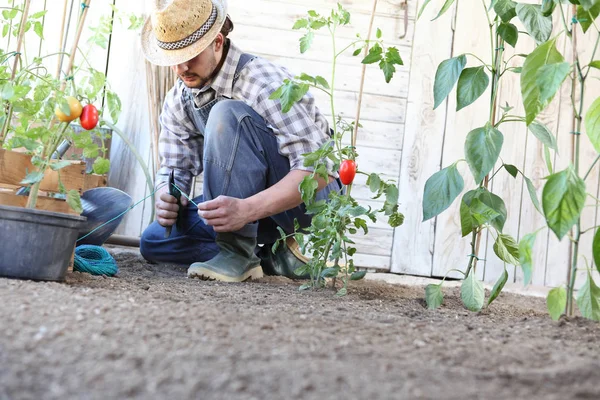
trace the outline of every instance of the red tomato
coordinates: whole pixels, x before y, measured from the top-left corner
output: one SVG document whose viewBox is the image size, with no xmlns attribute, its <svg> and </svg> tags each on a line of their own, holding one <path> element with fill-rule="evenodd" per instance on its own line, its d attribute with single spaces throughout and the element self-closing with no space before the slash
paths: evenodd
<svg viewBox="0 0 600 400">
<path fill-rule="evenodd" d="M 355 177 L 357 168 L 354 160 L 344 160 L 341 164 L 339 174 L 341 182 L 345 185 L 350 185 L 353 181 Z"/>
<path fill-rule="evenodd" d="M 93 130 L 97 125 L 99 117 L 98 116 L 98 112 L 95 106 L 91 104 L 89 104 L 84 107 L 80 117 L 80 122 L 82 127 L 87 130 Z"/>
</svg>

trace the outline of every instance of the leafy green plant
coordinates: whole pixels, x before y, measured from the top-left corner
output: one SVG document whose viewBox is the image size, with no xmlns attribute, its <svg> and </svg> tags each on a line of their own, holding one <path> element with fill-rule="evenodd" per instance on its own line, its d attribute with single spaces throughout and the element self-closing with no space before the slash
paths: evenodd
<svg viewBox="0 0 600 400">
<path fill-rule="evenodd" d="M 344 172 L 341 178 L 347 184 L 345 193 L 332 192 L 328 200 L 315 201 L 319 177 L 328 180 L 327 162 L 331 162 L 335 171 L 339 171 L 341 166 L 354 168 L 354 162 L 358 157 L 356 147 L 345 145 L 343 141 L 344 136 L 352 135 L 357 122 L 348 122 L 339 115 L 332 125 L 332 139 L 315 152 L 305 154 L 305 166 L 313 169 L 313 173 L 307 176 L 299 186 L 302 198 L 312 218 L 311 226 L 304 230 L 297 228 L 294 235 L 303 252 L 312 254 L 314 258 L 307 264 L 295 272 L 300 275 L 310 274 L 311 278 L 301 289 L 325 287 L 326 278 L 333 278 L 333 288 L 338 277 L 343 285 L 336 293 L 341 296 L 346 294 L 349 281 L 363 278 L 366 272 L 356 270 L 352 257 L 356 252 L 355 244 L 349 235 L 361 231 L 368 235 L 367 219 L 376 222 L 378 213 L 387 216 L 389 225 L 395 228 L 403 223 L 405 217 L 399 212 L 398 189 L 392 182 L 385 181 L 377 174 L 357 170 L 358 174 L 368 175 L 367 183 L 376 198 L 385 198 L 383 206 L 377 210 L 361 206 L 351 195 L 353 173 Z M 327 30 L 331 36 L 333 47 L 332 68 L 330 81 L 321 76 L 313 76 L 303 73 L 293 79 L 285 80 L 280 88 L 271 95 L 271 99 L 279 99 L 285 113 L 312 88 L 326 93 L 330 100 L 331 115 L 336 116 L 335 103 L 335 83 L 338 58 L 350 51 L 357 57 L 369 46 L 368 54 L 362 60 L 362 64 L 378 64 L 387 83 L 391 80 L 398 66 L 404 65 L 397 48 L 384 46 L 381 30 L 377 29 L 375 40 L 367 40 L 358 35 L 354 41 L 341 50 L 337 48 L 336 29 L 350 24 L 350 13 L 339 4 L 329 15 L 322 15 L 313 10 L 308 11 L 308 16 L 297 21 L 292 28 L 306 31 L 300 40 L 300 52 L 304 53 L 309 50 L 315 38 L 315 31 Z M 285 244 L 286 234 L 281 230 L 282 240 L 273 245 L 273 252 L 281 243 Z"/>
<path fill-rule="evenodd" d="M 104 73 L 93 68 L 84 52 L 78 49 L 83 62 L 65 76 L 53 76 L 48 69 L 48 62 L 66 56 L 74 59 L 74 54 L 59 52 L 43 56 L 39 54 L 29 63 L 25 52 L 0 49 L 0 99 L 3 105 L 0 109 L 0 147 L 10 150 L 21 148 L 32 156 L 33 171 L 27 171 L 27 176 L 21 183 L 31 188 L 27 207 L 35 208 L 41 182 L 47 169 L 59 171 L 59 181 L 61 169 L 69 165 L 67 161 L 55 162 L 53 157 L 59 145 L 66 140 L 83 150 L 83 157 L 96 159 L 93 168 L 95 173 L 104 174 L 108 172 L 110 164 L 107 158 L 105 141 L 109 136 L 101 132 L 102 122 L 96 126 L 96 116 L 92 124 L 86 119 L 86 125 L 90 130 L 73 129 L 71 122 L 76 120 L 81 112 L 81 103 L 91 105 L 87 108 L 95 111 L 93 104 L 106 99 L 106 107 L 100 110 L 100 114 L 107 112 L 114 123 L 118 120 L 122 105 L 117 95 L 110 88 Z M 16 4 L 2 11 L 2 36 L 16 36 L 24 47 L 31 30 L 40 40 L 44 40 L 44 18 L 46 11 L 28 15 L 29 4 L 27 0 Z M 92 28 L 94 33 L 88 43 L 88 53 L 97 45 L 102 46 L 112 31 L 112 17 L 107 28 L 107 19 L 102 19 L 99 27 Z M 81 212 L 79 194 L 72 190 L 66 193 L 67 201 L 74 210 Z M 130 19 L 135 28 L 137 19 Z M 12 69 L 8 64 L 15 58 Z M 60 187 L 64 190 L 63 184 L 59 182 Z"/>
<path fill-rule="evenodd" d="M 465 276 L 461 298 L 468 309 L 478 311 L 484 306 L 483 287 L 473 276 L 477 264 L 481 232 L 490 229 L 495 240 L 494 253 L 506 263 L 522 267 L 526 285 L 531 282 L 533 264 L 532 249 L 538 231 L 524 236 L 519 243 L 502 231 L 508 212 L 502 199 L 489 191 L 489 182 L 499 173 L 508 173 L 514 177 L 522 173 L 514 165 L 502 163 L 502 167 L 492 171 L 499 159 L 503 143 L 502 124 L 509 122 L 521 122 L 527 125 L 529 132 L 544 145 L 549 174 L 543 189 L 541 205 L 530 178 L 523 176 L 534 206 L 545 218 L 549 229 L 561 240 L 567 237 L 572 242 L 573 254 L 566 285 L 552 290 L 547 299 L 549 312 L 554 320 L 564 313 L 572 316 L 573 310 L 575 277 L 578 269 L 581 234 L 581 215 L 588 197 L 593 199 L 596 208 L 600 202 L 586 191 L 586 180 L 599 159 L 600 155 L 583 176 L 580 171 L 581 132 L 584 124 L 589 138 L 596 151 L 600 151 L 600 98 L 585 111 L 584 96 L 589 74 L 600 66 L 600 62 L 594 59 L 600 40 L 600 33 L 594 21 L 600 13 L 600 0 L 546 0 L 541 5 L 517 3 L 511 0 L 482 0 L 482 9 L 489 24 L 491 57 L 487 63 L 474 54 L 464 54 L 442 62 L 438 68 L 434 86 L 435 107 L 439 106 L 457 84 L 457 110 L 462 109 L 477 100 L 491 83 L 490 114 L 483 127 L 469 132 L 465 145 L 465 158 L 438 172 L 427 181 L 424 192 L 423 211 L 425 220 L 435 217 L 448 208 L 464 190 L 464 181 L 457 168 L 459 162 L 466 161 L 478 188 L 463 195 L 460 209 L 462 236 L 471 235 L 472 252 L 465 272 L 459 271 Z M 535 119 L 550 103 L 565 82 L 571 85 L 573 92 L 571 100 L 574 112 L 573 132 L 558 132 L 575 135 L 572 164 L 563 171 L 554 171 L 551 161 L 551 153 L 559 151 L 556 138 L 549 129 Z M 520 74 L 521 92 L 525 116 L 513 115 L 511 106 L 500 107 L 497 103 L 498 84 L 507 71 Z M 583 317 L 600 321 L 600 292 L 588 269 L 587 281 L 579 291 L 577 302 Z M 528 36 L 535 41 L 537 47 L 529 54 L 516 54 L 524 59 L 521 67 L 510 67 L 504 57 L 504 48 L 508 45 L 514 47 L 521 36 Z M 582 61 L 577 50 L 576 36 L 589 32 L 597 37 L 590 62 Z M 571 40 L 575 56 L 573 64 L 567 61 L 557 48 L 556 42 L 562 34 Z M 430 308 L 437 308 L 443 301 L 440 284 L 426 288 L 426 299 Z M 508 279 L 506 268 L 492 291 L 488 305 L 495 299 Z M 552 38 L 552 16 L 558 13 L 564 29 Z M 600 259 L 600 235 L 595 234 L 592 251 L 598 268 Z M 449 9 L 455 0 L 446 0 L 438 16 Z M 516 17 L 526 29 L 520 32 L 512 22 Z M 467 68 L 467 56 L 480 65 Z M 420 15 L 430 1 L 426 1 L 420 11 Z"/>
</svg>

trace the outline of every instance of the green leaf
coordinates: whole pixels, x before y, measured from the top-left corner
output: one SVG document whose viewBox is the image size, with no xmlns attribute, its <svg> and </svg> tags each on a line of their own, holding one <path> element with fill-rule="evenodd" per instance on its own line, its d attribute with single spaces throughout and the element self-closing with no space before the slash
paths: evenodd
<svg viewBox="0 0 600 400">
<path fill-rule="evenodd" d="M 388 220 L 388 223 L 390 227 L 395 228 L 400 226 L 404 223 L 405 217 L 402 213 L 397 212 L 393 212 L 390 216 Z"/>
<path fill-rule="evenodd" d="M 565 310 L 567 301 L 567 294 L 565 289 L 561 287 L 557 288 L 553 288 L 548 294 L 546 302 L 547 302 L 547 308 L 550 315 L 553 320 L 558 320 Z"/>
<path fill-rule="evenodd" d="M 281 103 L 282 111 L 284 113 L 289 112 L 295 103 L 301 100 L 308 91 L 310 86 L 307 84 L 298 84 L 294 82 L 286 79 L 281 87 L 271 94 L 270 99 L 275 99 L 279 98 Z"/>
<path fill-rule="evenodd" d="M 294 29 L 300 29 L 308 27 L 308 21 L 306 18 L 302 18 L 295 22 L 293 27 L 291 28 Z"/>
<path fill-rule="evenodd" d="M 271 249 L 271 253 L 275 254 L 279 246 L 280 242 L 280 240 L 278 240 L 272 245 Z"/>
<path fill-rule="evenodd" d="M 336 294 L 337 297 L 342 297 L 347 295 L 347 289 L 346 287 L 342 287 Z"/>
<path fill-rule="evenodd" d="M 314 30 L 318 30 L 322 28 L 327 25 L 327 21 L 324 19 L 318 19 L 310 22 L 310 28 Z"/>
<path fill-rule="evenodd" d="M 548 179 L 543 189 L 542 200 L 544 215 L 546 216 L 547 224 L 560 240 L 565 236 L 577 221 L 585 205 L 586 193 L 586 187 L 585 183 L 576 173 L 572 166 L 563 171 L 552 175 Z"/>
<path fill-rule="evenodd" d="M 549 148 L 546 146 L 544 146 L 544 156 L 546 163 L 547 168 L 550 174 L 551 174 L 554 172 L 552 164 L 552 159 Z"/>
<path fill-rule="evenodd" d="M 41 182 L 44 177 L 44 173 L 41 171 L 33 171 L 35 172 L 27 173 L 25 179 L 23 179 L 20 183 L 20 184 L 25 185 L 32 185 L 36 183 Z"/>
<path fill-rule="evenodd" d="M 42 39 L 43 39 L 43 26 L 41 22 L 35 22 L 34 25 L 34 31 L 37 35 L 39 37 Z"/>
<path fill-rule="evenodd" d="M 585 123 L 586 133 L 592 144 L 596 152 L 600 153 L 600 96 L 592 104 L 589 108 L 585 116 Z"/>
<path fill-rule="evenodd" d="M 363 48 L 359 48 L 357 49 L 353 52 L 353 56 L 355 56 L 355 57 L 359 55 L 362 52 Z"/>
<path fill-rule="evenodd" d="M 362 64 L 371 64 L 382 61 L 382 56 L 383 50 L 381 46 L 377 43 L 372 47 L 370 48 L 367 56 L 362 60 Z"/>
<path fill-rule="evenodd" d="M 595 321 L 600 321 L 600 288 L 595 283 L 591 275 L 588 270 L 586 283 L 578 290 L 577 303 L 578 307 L 583 317 Z"/>
<path fill-rule="evenodd" d="M 353 282 L 354 281 L 360 280 L 364 278 L 367 272 L 368 271 L 357 271 L 353 273 L 350 278 Z"/>
<path fill-rule="evenodd" d="M 107 103 L 108 109 L 113 123 L 117 124 L 121 111 L 121 100 L 116 94 L 111 91 L 106 92 Z"/>
<path fill-rule="evenodd" d="M 527 57 L 524 63 L 521 75 L 521 91 L 526 114 L 526 121 L 527 125 L 531 124 L 537 116 L 550 102 L 552 98 L 547 98 L 545 102 L 541 102 L 541 95 L 537 80 L 538 74 L 541 68 L 546 65 L 556 63 L 562 63 L 564 58 L 556 48 L 556 38 L 555 38 L 539 46 L 531 53 Z"/>
<path fill-rule="evenodd" d="M 540 68 L 537 74 L 536 83 L 540 91 L 540 96 L 539 101 L 543 104 L 548 104 L 558 91 L 560 87 L 569 74 L 571 68 L 570 63 L 566 62 L 561 63 L 557 63 L 545 65 Z"/>
<path fill-rule="evenodd" d="M 597 269 L 599 273 L 600 271 L 600 229 L 597 229 L 595 234 L 594 237 L 592 247 L 593 259 Z"/>
<path fill-rule="evenodd" d="M 504 234 L 499 234 L 493 247 L 495 254 L 503 261 L 512 265 L 519 266 L 519 246 L 514 238 L 508 235 Z"/>
<path fill-rule="evenodd" d="M 442 7 L 438 14 L 433 20 L 435 20 L 442 16 L 453 4 L 456 1 L 454 0 L 445 0 L 445 2 Z"/>
<path fill-rule="evenodd" d="M 430 177 L 425 184 L 423 204 L 423 221 L 426 221 L 438 215 L 449 207 L 462 191 L 464 187 L 464 181 L 457 168 L 457 164 L 452 165 L 439 171 Z"/>
<path fill-rule="evenodd" d="M 46 100 L 50 94 L 51 92 L 51 87 L 47 85 L 37 85 L 34 90 L 34 101 L 40 102 Z"/>
<path fill-rule="evenodd" d="M 392 47 L 387 50 L 385 57 L 381 61 L 379 65 L 381 70 L 384 72 L 386 83 L 390 82 L 393 76 L 396 71 L 395 65 L 403 65 L 403 62 L 397 49 Z"/>
<path fill-rule="evenodd" d="M 310 203 L 314 198 L 318 188 L 318 181 L 314 179 L 309 175 L 307 175 L 300 184 L 299 189 L 301 194 L 302 200 L 306 203 Z"/>
<path fill-rule="evenodd" d="M 392 204 L 396 204 L 398 203 L 399 195 L 399 189 L 394 185 L 388 185 L 385 190 L 386 198 L 386 202 Z"/>
<path fill-rule="evenodd" d="M 462 283 L 461 288 L 461 298 L 463 303 L 468 310 L 475 312 L 477 312 L 481 310 L 484 304 L 485 299 L 485 295 L 483 283 L 477 280 L 475 276 L 475 271 L 471 270 L 468 277 L 466 277 Z"/>
<path fill-rule="evenodd" d="M 577 6 L 577 10 L 576 17 L 584 33 L 586 33 L 596 19 L 600 14 L 600 2 L 596 2 L 587 12 L 583 6 Z"/>
<path fill-rule="evenodd" d="M 515 178 L 517 177 L 518 173 L 519 172 L 517 167 L 513 165 L 508 164 L 504 164 L 503 166 L 509 174 Z"/>
<path fill-rule="evenodd" d="M 327 268 L 322 271 L 321 273 L 321 277 L 328 278 L 332 278 L 337 276 L 340 270 L 340 268 L 338 267 L 330 267 L 332 268 Z"/>
<path fill-rule="evenodd" d="M 441 284 L 429 284 L 425 289 L 425 297 L 428 308 L 433 310 L 439 308 L 443 302 L 444 296 L 441 288 Z"/>
<path fill-rule="evenodd" d="M 378 174 L 374 173 L 372 173 L 367 180 L 367 184 L 369 187 L 371 192 L 376 193 L 378 193 L 380 189 L 381 185 L 381 180 Z"/>
<path fill-rule="evenodd" d="M 305 35 L 301 37 L 300 42 L 300 52 L 303 54 L 310 49 L 311 46 L 314 38 L 314 34 L 311 30 L 305 34 Z"/>
<path fill-rule="evenodd" d="M 596 60 L 591 62 L 590 61 L 589 67 L 596 68 L 596 69 L 600 69 L 600 60 Z"/>
<path fill-rule="evenodd" d="M 490 297 L 488 300 L 487 306 L 488 306 L 498 297 L 508 280 L 509 276 L 507 271 L 506 268 L 505 268 L 502 274 L 494 286 L 491 292 Z"/>
<path fill-rule="evenodd" d="M 487 223 L 499 217 L 501 214 L 480 200 L 477 196 L 482 193 L 478 190 L 474 190 L 465 194 L 461 203 L 460 211 L 462 236 L 466 236 L 471 233 L 474 229 Z"/>
<path fill-rule="evenodd" d="M 315 79 L 317 84 L 324 88 L 324 89 L 329 90 L 330 88 L 330 86 L 327 80 L 321 76 L 316 76 Z"/>
<path fill-rule="evenodd" d="M 518 39 L 518 29 L 514 24 L 502 22 L 498 27 L 497 31 L 499 36 L 507 43 L 513 47 L 517 47 L 516 46 Z"/>
<path fill-rule="evenodd" d="M 578 0 L 578 4 L 580 4 L 584 9 L 585 10 L 590 10 L 595 3 L 597 3 L 597 0 Z"/>
<path fill-rule="evenodd" d="M 466 160 L 474 177 L 476 183 L 479 184 L 492 169 L 498 160 L 503 144 L 504 138 L 503 134 L 489 124 L 484 127 L 475 129 L 468 134 L 465 143 L 465 152 Z"/>
<path fill-rule="evenodd" d="M 530 36 L 533 37 L 538 45 L 545 42 L 549 39 L 552 32 L 552 16 L 545 17 L 542 13 L 542 9 L 540 5 L 525 4 L 519 3 L 516 7 L 516 11 L 519 18 L 525 27 Z"/>
<path fill-rule="evenodd" d="M 94 162 L 93 166 L 93 170 L 95 174 L 102 175 L 106 174 L 109 172 L 110 168 L 110 160 L 100 157 L 98 157 Z"/>
<path fill-rule="evenodd" d="M 496 13 L 501 19 L 502 21 L 506 23 L 508 22 L 517 15 L 516 10 L 517 3 L 511 0 L 498 0 L 493 7 Z"/>
<path fill-rule="evenodd" d="M 438 67 L 435 78 L 434 87 L 434 109 L 436 109 L 445 99 L 449 94 L 457 81 L 466 65 L 467 60 L 465 55 L 462 55 L 443 61 Z"/>
<path fill-rule="evenodd" d="M 14 95 L 14 88 L 12 84 L 10 83 L 5 83 L 0 89 L 0 96 L 2 100 L 10 100 Z"/>
<path fill-rule="evenodd" d="M 476 101 L 486 90 L 489 84 L 489 78 L 485 71 L 484 66 L 469 68 L 465 68 L 462 72 L 459 78 L 457 88 L 457 111 L 461 110 Z"/>
<path fill-rule="evenodd" d="M 560 0 L 543 0 L 542 3 L 542 15 L 547 17 L 552 15 L 555 9 L 556 5 Z"/>
<path fill-rule="evenodd" d="M 73 210 L 79 214 L 83 213 L 83 208 L 82 208 L 80 195 L 78 191 L 76 190 L 72 190 L 68 191 L 66 199 L 67 203 Z"/>
<path fill-rule="evenodd" d="M 376 38 L 379 39 L 381 39 L 382 35 L 382 32 L 380 28 L 377 28 L 376 34 Z"/>
<path fill-rule="evenodd" d="M 530 132 L 542 143 L 549 148 L 558 151 L 557 145 L 556 138 L 549 130 L 546 126 L 536 121 L 531 123 L 528 127 Z"/>
<path fill-rule="evenodd" d="M 417 20 L 420 18 L 423 12 L 426 7 L 430 2 L 432 0 L 425 0 L 420 9 L 418 13 Z"/>
<path fill-rule="evenodd" d="M 66 160 L 61 160 L 63 161 L 54 162 L 50 164 L 50 168 L 55 171 L 57 171 L 71 165 L 71 162 Z"/>
<path fill-rule="evenodd" d="M 10 26 L 9 24 L 4 24 L 2 32 L 2 36 L 3 38 L 7 36 L 9 32 Z"/>
<path fill-rule="evenodd" d="M 532 233 L 524 236 L 519 243 L 519 260 L 524 276 L 524 285 L 526 286 L 530 284 L 531 282 L 533 271 L 533 248 L 536 239 L 537 233 Z"/>
<path fill-rule="evenodd" d="M 30 18 L 35 19 L 39 19 L 46 15 L 47 14 L 47 10 L 43 10 L 45 11 L 40 11 L 32 14 Z"/>
<path fill-rule="evenodd" d="M 460 214 L 461 228 L 462 238 L 472 233 L 474 228 L 475 228 L 473 219 L 471 213 L 471 211 L 469 207 L 463 199 L 460 205 Z"/>
</svg>

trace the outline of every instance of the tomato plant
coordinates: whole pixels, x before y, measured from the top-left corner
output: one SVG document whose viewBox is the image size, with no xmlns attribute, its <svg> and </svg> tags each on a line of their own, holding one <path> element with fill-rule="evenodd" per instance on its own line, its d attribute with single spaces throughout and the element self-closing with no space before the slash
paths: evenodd
<svg viewBox="0 0 600 400">
<path fill-rule="evenodd" d="M 365 276 L 365 271 L 357 271 L 352 257 L 356 252 L 355 242 L 348 236 L 360 231 L 368 235 L 367 220 L 375 222 L 379 214 L 387 215 L 389 225 L 396 228 L 404 222 L 404 216 L 399 212 L 398 197 L 398 188 L 391 182 L 384 181 L 377 173 L 358 172 L 368 176 L 367 184 L 376 199 L 384 195 L 385 201 L 380 210 L 361 206 L 351 195 L 352 183 L 357 172 L 355 160 L 359 156 L 354 146 L 345 145 L 343 141 L 344 135 L 352 134 L 358 121 L 348 122 L 339 115 L 332 123 L 333 136 L 330 141 L 314 152 L 305 154 L 304 166 L 314 171 L 302 181 L 299 188 L 308 213 L 312 214 L 312 224 L 301 231 L 298 225 L 294 234 L 304 253 L 311 253 L 314 257 L 304 266 L 295 271 L 298 275 L 310 274 L 311 280 L 300 289 L 324 287 L 327 278 L 333 278 L 333 288 L 337 290 L 335 281 L 339 277 L 343 285 L 336 293 L 341 296 L 346 294 L 349 281 L 361 279 Z M 357 39 L 340 52 L 334 53 L 330 81 L 321 76 L 312 76 L 305 73 L 283 82 L 282 86 L 271 95 L 271 99 L 279 99 L 284 113 L 288 112 L 294 103 L 300 99 L 312 88 L 325 92 L 331 98 L 331 115 L 335 116 L 335 82 L 337 59 L 349 51 L 356 57 L 368 47 L 368 54 L 362 60 L 363 64 L 379 64 L 387 83 L 391 80 L 398 66 L 404 64 L 396 47 L 386 47 L 381 38 L 383 33 L 377 28 L 376 40 L 363 39 L 357 34 Z M 309 50 L 315 37 L 314 31 L 326 28 L 330 32 L 335 48 L 336 40 L 335 32 L 338 27 L 349 25 L 351 14 L 339 4 L 331 13 L 322 15 L 313 10 L 308 12 L 308 16 L 297 21 L 292 28 L 307 30 L 300 40 L 300 52 L 304 53 Z M 328 201 L 314 201 L 318 186 L 317 177 L 328 180 L 330 169 L 339 174 L 341 180 L 347 186 L 345 191 L 330 193 Z M 281 230 L 282 239 L 274 244 L 273 252 L 288 236 Z"/>
<path fill-rule="evenodd" d="M 83 107 L 82 113 L 80 117 L 80 123 L 83 128 L 87 130 L 92 130 L 97 126 L 99 117 L 97 109 L 93 104 L 89 104 Z"/>
<path fill-rule="evenodd" d="M 356 164 L 354 160 L 345 160 L 340 164 L 339 174 L 341 182 L 345 185 L 351 185 L 354 179 L 356 174 L 357 168 Z"/>
<path fill-rule="evenodd" d="M 95 155 L 94 172 L 102 174 L 108 172 L 109 162 L 106 158 L 107 147 L 94 141 L 93 135 L 103 135 L 95 128 L 98 123 L 98 112 L 91 103 L 101 101 L 106 95 L 107 110 L 113 122 L 117 121 L 121 106 L 118 96 L 112 92 L 104 74 L 91 67 L 87 61 L 89 53 L 97 46 L 105 46 L 112 31 L 113 17 L 101 19 L 101 26 L 92 28 L 95 33 L 88 43 L 87 54 L 82 51 L 83 46 L 74 43 L 71 52 L 56 52 L 46 55 L 41 54 L 41 48 L 58 48 L 58 45 L 40 46 L 37 56 L 30 58 L 19 47 L 33 34 L 35 40 L 45 41 L 44 26 L 46 10 L 29 14 L 31 0 L 11 1 L 11 7 L 3 7 L 0 23 L 3 37 L 10 35 L 17 37 L 15 49 L 0 50 L 0 133 L 0 149 L 24 149 L 32 156 L 33 170 L 28 170 L 26 177 L 21 183 L 30 187 L 27 206 L 35 209 L 40 184 L 47 169 L 59 170 L 70 164 L 66 162 L 50 162 L 57 148 L 65 139 L 83 151 L 84 156 Z M 73 190 L 66 194 L 67 201 L 75 211 L 80 211 L 79 193 Z M 70 123 L 81 116 L 81 123 L 91 130 L 76 133 Z M 54 75 L 48 71 L 54 71 L 59 57 L 65 57 L 64 64 L 69 66 Z M 130 18 L 133 28 L 138 28 L 142 19 Z M 79 98 L 89 102 L 84 116 Z M 82 52 L 82 65 L 74 64 L 78 52 Z M 83 0 L 81 11 L 89 7 L 89 0 Z M 84 20 L 80 14 L 78 20 L 81 25 Z M 63 187 L 61 182 L 59 172 L 59 186 Z"/>
</svg>

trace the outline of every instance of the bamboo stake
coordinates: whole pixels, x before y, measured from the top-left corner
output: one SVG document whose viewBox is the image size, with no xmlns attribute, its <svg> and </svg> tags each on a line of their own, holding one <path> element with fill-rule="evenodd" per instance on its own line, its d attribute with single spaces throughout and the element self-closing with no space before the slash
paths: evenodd
<svg viewBox="0 0 600 400">
<path fill-rule="evenodd" d="M 91 0 L 84 0 L 82 4 L 83 8 L 83 11 L 79 22 L 71 52 L 68 65 L 65 73 L 67 77 L 70 74 L 73 67 L 76 54 L 79 42 L 83 29 L 83 28 L 88 11 Z M 65 79 L 61 84 L 61 92 L 65 89 L 67 82 Z"/>
<path fill-rule="evenodd" d="M 25 0 L 23 13 L 19 28 L 19 31 L 17 45 L 13 67 L 10 80 L 13 81 L 15 77 L 16 72 L 20 58 L 22 45 L 24 40 L 25 32 L 25 27 L 29 12 L 30 5 L 31 1 L 29 0 Z"/>
<path fill-rule="evenodd" d="M 361 75 L 361 80 L 359 92 L 358 102 L 356 116 L 354 130 L 351 143 L 355 148 L 357 139 L 362 102 L 363 95 L 366 70 L 367 65 L 363 63 Z M 367 41 L 369 41 L 371 37 L 373 27 L 377 4 L 378 0 L 374 0 L 373 5 L 369 27 L 367 37 Z M 367 56 L 369 51 L 369 47 L 368 42 L 365 47 L 364 54 L 365 58 Z"/>
<path fill-rule="evenodd" d="M 57 63 L 56 74 L 56 79 L 60 79 L 61 66 L 63 57 L 64 48 L 63 44 L 64 40 L 66 24 L 66 19 L 68 4 L 68 0 L 64 0 L 63 14 L 62 19 L 60 34 L 59 49 L 59 55 Z"/>
</svg>

